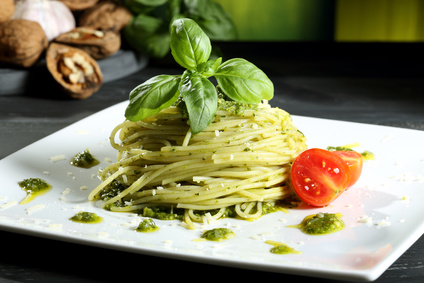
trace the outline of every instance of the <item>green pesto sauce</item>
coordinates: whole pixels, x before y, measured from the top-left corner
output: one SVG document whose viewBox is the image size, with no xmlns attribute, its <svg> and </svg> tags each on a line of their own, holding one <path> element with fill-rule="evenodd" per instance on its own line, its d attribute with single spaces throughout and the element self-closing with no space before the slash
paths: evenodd
<svg viewBox="0 0 424 283">
<path fill-rule="evenodd" d="M 104 201 L 107 201 L 112 198 L 118 195 L 127 188 L 127 186 L 115 180 L 114 180 L 104 188 L 100 194 L 99 198 Z M 118 203 L 116 203 L 112 205 L 121 206 L 123 206 Z"/>
<path fill-rule="evenodd" d="M 202 235 L 201 238 L 211 241 L 221 241 L 230 239 L 234 237 L 236 235 L 235 234 L 231 229 L 225 228 L 216 228 L 214 229 L 205 231 Z"/>
<path fill-rule="evenodd" d="M 373 160 L 375 159 L 375 155 L 371 152 L 369 151 L 365 151 L 361 153 L 362 156 L 364 160 Z"/>
<path fill-rule="evenodd" d="M 70 218 L 70 220 L 74 222 L 91 224 L 98 223 L 102 222 L 102 217 L 98 216 L 95 213 L 82 211 L 80 212 L 77 213 L 77 214 Z"/>
<path fill-rule="evenodd" d="M 158 206 L 153 206 L 149 207 L 145 207 L 141 209 L 136 212 L 140 216 L 162 220 L 183 220 L 185 211 L 184 209 L 178 209 L 174 207 Z M 100 200 L 107 201 L 118 195 L 127 188 L 127 186 L 115 180 L 105 187 L 99 195 Z M 283 211 L 287 213 L 287 209 L 286 209 L 279 203 L 262 203 L 262 215 L 273 213 L 277 211 Z M 235 210 L 235 206 L 230 206 L 225 209 L 225 212 L 221 216 L 221 218 L 238 218 L 237 214 Z M 219 212 L 219 208 L 215 210 L 195 210 L 193 213 L 197 216 L 201 217 L 208 213 L 214 215 Z M 105 207 L 105 209 L 110 209 L 113 207 L 123 207 L 127 205 L 120 200 Z"/>
<path fill-rule="evenodd" d="M 25 191 L 26 191 L 27 195 L 20 203 L 21 204 L 25 204 L 33 200 L 34 198 L 43 194 L 50 190 L 52 187 L 45 181 L 39 178 L 28 178 L 18 183 L 21 188 Z"/>
<path fill-rule="evenodd" d="M 256 110 L 257 108 L 257 104 L 248 104 L 240 102 L 235 101 L 230 99 L 224 94 L 222 92 L 219 87 L 217 87 L 218 97 L 217 106 L 217 110 L 223 110 L 229 112 L 230 115 L 237 115 L 241 116 L 244 112 L 246 110 Z M 179 98 L 175 104 L 176 107 L 178 107 L 183 116 L 187 118 L 188 116 L 188 112 L 185 103 L 182 99 L 183 98 Z"/>
<path fill-rule="evenodd" d="M 159 207 L 145 207 L 137 213 L 141 216 L 162 220 L 182 220 L 184 216 L 184 209 L 180 209 L 165 207 L 157 206 Z M 262 203 L 262 216 L 268 214 L 273 213 L 279 211 L 287 211 L 283 207 L 270 203 Z M 226 208 L 224 213 L 222 214 L 221 218 L 237 218 L 237 214 L 235 210 L 235 206 L 231 206 Z M 212 215 L 218 213 L 219 209 L 214 210 L 197 210 L 193 212 L 195 215 L 200 217 L 206 215 L 204 214 L 209 213 Z"/>
<path fill-rule="evenodd" d="M 153 218 L 161 220 L 183 220 L 184 210 L 180 209 L 173 209 L 166 207 L 144 207 L 138 214 L 145 217 Z"/>
<path fill-rule="evenodd" d="M 219 110 L 223 110 L 228 112 L 232 115 L 241 115 L 243 114 L 245 110 L 253 110 L 257 109 L 257 105 L 255 104 L 249 104 L 238 102 L 231 100 L 227 99 L 225 95 L 220 92 L 218 92 L 218 104 L 217 109 Z"/>
<path fill-rule="evenodd" d="M 142 221 L 141 221 L 136 229 L 137 232 L 150 233 L 158 230 L 159 228 L 152 219 L 146 219 Z"/>
<path fill-rule="evenodd" d="M 297 250 L 296 250 L 289 246 L 283 243 L 276 242 L 272 241 L 266 241 L 265 243 L 273 245 L 274 247 L 270 249 L 270 251 L 271 253 L 283 255 L 288 254 L 301 254 L 301 252 Z"/>
<path fill-rule="evenodd" d="M 99 161 L 88 151 L 90 150 L 86 150 L 84 151 L 79 153 L 74 156 L 70 161 L 71 165 L 82 168 L 90 168 L 99 164 Z"/>
<path fill-rule="evenodd" d="M 353 151 L 350 147 L 340 146 L 328 146 L 327 149 L 329 151 Z"/>
<path fill-rule="evenodd" d="M 341 146 L 328 146 L 327 149 L 329 151 L 355 151 L 349 147 Z M 371 152 L 367 150 L 361 153 L 360 153 L 363 158 L 363 160 L 373 160 L 375 159 L 375 155 Z"/>
<path fill-rule="evenodd" d="M 323 235 L 333 233 L 342 230 L 345 226 L 343 221 L 340 219 L 341 215 L 337 213 L 338 214 L 322 213 L 318 213 L 316 214 L 307 216 L 303 220 L 299 225 L 287 226 L 293 228 L 298 228 L 306 234 L 313 235 Z"/>
</svg>

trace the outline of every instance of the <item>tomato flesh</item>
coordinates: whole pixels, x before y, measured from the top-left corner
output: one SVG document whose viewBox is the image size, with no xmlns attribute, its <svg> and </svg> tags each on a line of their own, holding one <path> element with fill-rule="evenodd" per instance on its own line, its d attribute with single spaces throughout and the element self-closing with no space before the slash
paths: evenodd
<svg viewBox="0 0 424 283">
<path fill-rule="evenodd" d="M 350 185 L 351 175 L 348 165 L 341 157 L 329 151 L 317 148 L 312 148 L 303 152 L 297 157 L 293 163 L 291 171 L 291 178 L 294 190 L 298 197 L 307 204 L 314 206 L 325 206 L 329 204 L 338 197 Z"/>
<path fill-rule="evenodd" d="M 333 151 L 333 153 L 339 155 L 348 165 L 349 169 L 351 173 L 351 180 L 348 186 L 349 189 L 352 186 L 357 182 L 361 175 L 363 166 L 363 158 L 361 154 L 355 151 Z"/>
</svg>

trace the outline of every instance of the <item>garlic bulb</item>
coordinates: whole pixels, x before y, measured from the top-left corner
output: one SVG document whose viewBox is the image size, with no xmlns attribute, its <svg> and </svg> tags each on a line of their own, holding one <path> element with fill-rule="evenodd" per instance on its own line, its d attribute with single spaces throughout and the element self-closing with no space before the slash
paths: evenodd
<svg viewBox="0 0 424 283">
<path fill-rule="evenodd" d="M 49 41 L 55 38 L 59 35 L 76 27 L 76 21 L 70 9 L 62 2 L 53 0 L 21 0 L 16 3 L 15 13 L 13 18 L 20 19 L 25 19 L 37 22 L 41 25 Z"/>
</svg>

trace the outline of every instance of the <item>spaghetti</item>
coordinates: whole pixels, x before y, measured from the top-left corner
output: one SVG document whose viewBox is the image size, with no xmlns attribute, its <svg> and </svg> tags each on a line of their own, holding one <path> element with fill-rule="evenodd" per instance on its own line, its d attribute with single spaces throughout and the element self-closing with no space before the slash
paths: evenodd
<svg viewBox="0 0 424 283">
<path fill-rule="evenodd" d="M 102 183 L 89 194 L 89 200 L 104 199 L 103 205 L 112 211 L 121 212 L 138 212 L 145 208 L 158 206 L 184 210 L 183 221 L 192 229 L 195 222 L 222 218 L 226 215 L 228 207 L 232 209 L 238 217 L 245 219 L 259 218 L 263 213 L 264 206 L 285 198 L 291 194 L 288 184 L 291 163 L 300 152 L 306 149 L 305 137 L 293 126 L 290 114 L 263 102 L 255 109 L 244 110 L 241 116 L 221 109 L 216 112 L 214 121 L 201 133 L 192 136 L 187 121 L 177 107 L 169 107 L 155 115 L 138 122 L 125 121 L 113 129 L 110 136 L 111 145 L 118 151 L 117 162 L 109 165 L 99 173 Z M 106 198 L 102 197 L 114 183 L 119 184 L 121 189 Z"/>
</svg>

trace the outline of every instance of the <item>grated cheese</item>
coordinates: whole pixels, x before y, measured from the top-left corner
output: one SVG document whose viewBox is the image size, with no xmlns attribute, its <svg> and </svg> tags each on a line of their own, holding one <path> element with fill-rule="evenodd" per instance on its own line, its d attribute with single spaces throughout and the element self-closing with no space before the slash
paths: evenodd
<svg viewBox="0 0 424 283">
<path fill-rule="evenodd" d="M 257 235 L 253 235 L 249 238 L 251 238 L 255 240 L 261 240 L 261 237 Z"/>
<path fill-rule="evenodd" d="M 58 156 L 53 156 L 48 159 L 52 162 L 57 162 L 62 160 L 66 160 L 66 156 L 64 155 L 56 155 Z"/>
<path fill-rule="evenodd" d="M 48 227 L 49 230 L 56 232 L 61 232 L 62 230 L 63 225 L 61 224 L 50 224 Z"/>
<path fill-rule="evenodd" d="M 44 204 L 41 204 L 37 205 L 30 207 L 26 209 L 28 215 L 31 215 L 36 212 L 43 210 L 46 206 Z"/>
<path fill-rule="evenodd" d="M 173 243 L 173 241 L 171 240 L 165 240 L 162 242 L 166 245 L 172 245 Z"/>
<path fill-rule="evenodd" d="M 383 143 L 385 143 L 392 139 L 394 136 L 393 134 L 389 134 L 380 141 Z"/>
<path fill-rule="evenodd" d="M 386 227 L 391 225 L 391 222 L 386 219 L 388 218 L 384 219 L 380 221 L 376 224 L 377 228 Z"/>
<path fill-rule="evenodd" d="M 105 232 L 98 232 L 97 235 L 98 238 L 101 239 L 105 239 L 109 238 L 109 233 Z"/>
<path fill-rule="evenodd" d="M 87 130 L 79 130 L 75 132 L 79 135 L 85 135 L 89 134 L 89 131 Z"/>
<path fill-rule="evenodd" d="M 373 217 L 369 217 L 366 215 L 364 215 L 360 217 L 359 220 L 360 223 L 364 223 L 370 225 L 371 225 L 373 221 L 372 218 Z"/>
<path fill-rule="evenodd" d="M 18 204 L 18 202 L 16 201 L 10 201 L 4 204 L 0 205 L 0 210 L 8 209 L 9 208 L 14 206 Z"/>
</svg>

